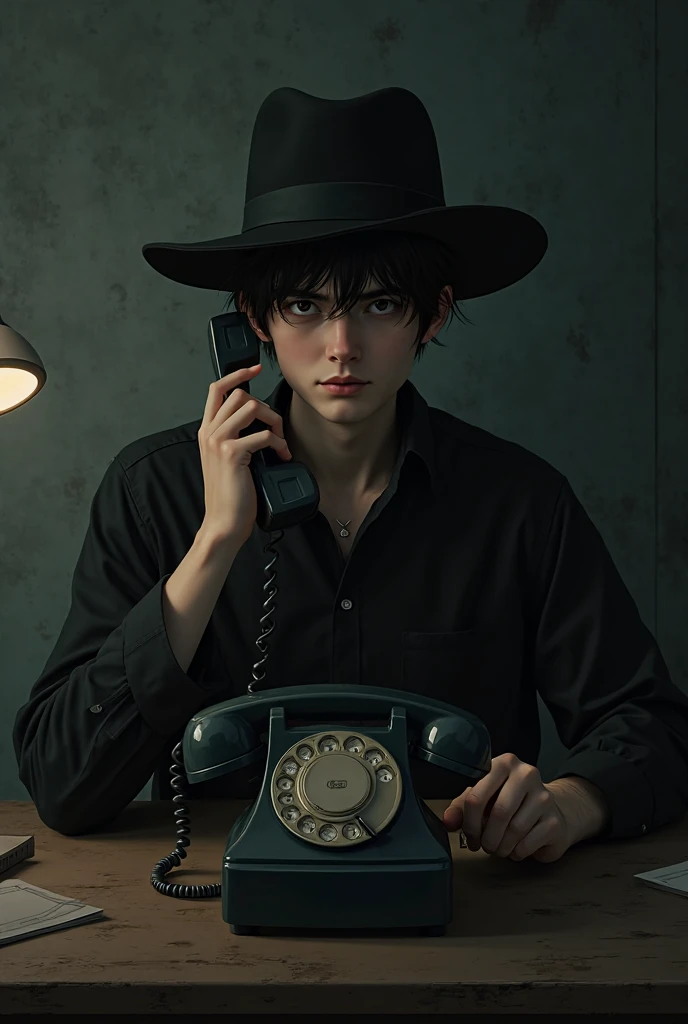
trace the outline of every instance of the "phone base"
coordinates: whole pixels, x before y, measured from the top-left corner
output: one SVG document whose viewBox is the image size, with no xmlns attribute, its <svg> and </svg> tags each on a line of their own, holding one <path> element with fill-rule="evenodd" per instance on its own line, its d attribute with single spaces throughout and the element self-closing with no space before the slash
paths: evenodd
<svg viewBox="0 0 688 1024">
<path fill-rule="evenodd" d="M 263 934 L 264 929 L 285 929 L 291 934 L 303 934 L 303 928 L 314 934 L 367 935 L 384 933 L 439 934 L 453 919 L 453 857 L 445 826 L 414 792 L 410 779 L 406 709 L 393 705 L 390 716 L 391 727 L 369 726 L 359 733 L 365 742 L 382 742 L 401 775 L 401 799 L 393 820 L 363 846 L 329 848 L 306 841 L 285 828 L 272 803 L 270 785 L 276 764 L 303 731 L 306 738 L 314 732 L 312 726 L 292 726 L 287 733 L 282 708 L 271 708 L 267 765 L 260 795 L 235 821 L 228 836 L 221 877 L 223 920 L 238 934 Z"/>
</svg>

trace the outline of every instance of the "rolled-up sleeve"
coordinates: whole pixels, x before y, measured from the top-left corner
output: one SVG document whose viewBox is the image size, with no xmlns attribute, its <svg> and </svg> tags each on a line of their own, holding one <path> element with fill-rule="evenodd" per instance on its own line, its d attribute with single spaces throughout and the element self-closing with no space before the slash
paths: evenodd
<svg viewBox="0 0 688 1024">
<path fill-rule="evenodd" d="M 570 750 L 555 778 L 577 775 L 598 786 L 608 802 L 611 816 L 602 835 L 607 838 L 632 838 L 679 819 L 688 808 L 688 698 L 673 682 L 656 642 L 645 624 L 600 535 L 565 479 L 559 492 L 534 583 L 536 626 L 534 673 L 537 690 L 552 715 L 561 741 Z"/>
</svg>

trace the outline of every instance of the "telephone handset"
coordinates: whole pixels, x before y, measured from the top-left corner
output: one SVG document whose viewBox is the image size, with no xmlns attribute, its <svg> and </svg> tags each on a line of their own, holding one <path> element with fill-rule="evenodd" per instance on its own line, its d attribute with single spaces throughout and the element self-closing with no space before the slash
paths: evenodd
<svg viewBox="0 0 688 1024">
<path fill-rule="evenodd" d="M 486 727 L 475 715 L 442 701 L 398 689 L 320 684 L 273 688 L 253 693 L 253 685 L 265 679 L 266 639 L 275 626 L 264 614 L 256 645 L 263 656 L 254 666 L 247 694 L 209 706 L 193 716 L 172 753 L 171 780 L 177 837 L 175 850 L 155 865 L 149 881 L 161 894 L 184 899 L 222 896 L 223 917 L 235 935 L 270 931 L 366 934 L 389 930 L 441 935 L 452 918 L 453 896 L 452 853 L 445 827 L 413 790 L 408 756 L 420 758 L 457 774 L 457 793 L 491 770 L 491 741 Z M 187 809 L 176 802 L 184 799 L 183 773 L 192 784 L 249 767 L 264 775 L 259 795 L 231 826 L 223 859 L 221 884 L 189 885 L 165 882 L 164 877 L 185 858 L 189 831 Z M 262 449 L 251 458 L 262 529 L 278 531 L 315 514 L 319 500 L 317 484 L 305 465 L 282 462 L 271 449 Z M 259 361 L 258 341 L 244 314 L 225 314 L 210 320 L 209 339 L 216 378 Z M 263 607 L 271 604 L 278 590 L 275 585 Z M 274 535 L 264 550 L 273 551 Z M 248 432 L 266 427 L 255 423 Z"/>
<path fill-rule="evenodd" d="M 260 449 L 252 456 L 250 467 L 257 494 L 257 512 L 256 523 L 261 530 L 268 532 L 280 530 L 313 517 L 317 513 L 320 497 L 317 482 L 308 468 L 302 463 L 291 460 L 285 463 L 271 447 Z M 245 313 L 231 312 L 213 317 L 209 322 L 208 331 L 211 358 L 216 379 L 220 379 L 229 373 L 255 365 L 260 361 L 260 343 Z M 267 424 L 257 420 L 240 433 L 242 437 L 267 429 Z M 250 394 L 250 382 L 244 382 L 238 386 Z"/>
</svg>

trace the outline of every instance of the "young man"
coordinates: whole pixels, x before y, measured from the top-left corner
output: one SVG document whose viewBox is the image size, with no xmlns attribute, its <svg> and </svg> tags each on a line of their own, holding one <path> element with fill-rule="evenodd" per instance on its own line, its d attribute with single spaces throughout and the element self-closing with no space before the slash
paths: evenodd
<svg viewBox="0 0 688 1024">
<path fill-rule="evenodd" d="M 438 698 L 478 715 L 491 731 L 492 770 L 472 788 L 457 793 L 457 777 L 425 762 L 413 761 L 413 780 L 421 796 L 450 797 L 446 828 L 462 826 L 472 846 L 504 857 L 555 860 L 581 838 L 638 836 L 679 817 L 688 805 L 688 700 L 670 680 L 665 663 L 596 531 L 564 476 L 537 456 L 427 404 L 407 378 L 415 358 L 446 322 L 452 304 L 511 285 L 533 270 L 546 251 L 546 234 L 530 216 L 501 207 L 446 207 L 434 133 L 421 101 L 404 89 L 389 89 L 347 101 L 324 101 L 293 89 L 278 89 L 261 106 L 252 138 L 243 229 L 238 236 L 184 245 L 160 244 L 143 247 L 150 265 L 173 281 L 230 292 L 285 377 L 261 407 L 273 430 L 314 473 L 322 496 L 316 517 L 284 531 L 275 568 L 277 590 L 263 688 L 324 682 L 387 686 Z M 266 658 L 255 646 L 265 608 L 266 536 L 255 528 L 230 556 L 208 525 L 208 452 L 224 450 L 211 434 L 226 428 L 221 387 L 213 383 L 203 419 L 128 444 L 112 462 L 94 499 L 89 528 L 74 576 L 72 605 L 61 636 L 14 727 L 19 772 L 46 824 L 73 835 L 113 820 L 154 774 L 153 797 L 169 797 L 168 763 L 190 717 L 203 707 L 243 692 Z M 569 753 L 554 781 L 544 784 L 535 766 L 539 752 L 538 691 L 549 708 Z M 260 779 L 228 776 L 192 787 L 195 796 L 255 793 Z M 365 383 L 355 394 L 326 390 L 329 378 L 354 376 Z"/>
<path fill-rule="evenodd" d="M 292 457 L 307 464 L 316 478 L 320 494 L 319 511 L 326 517 L 345 560 L 349 555 L 358 531 L 372 505 L 387 489 L 398 457 L 403 427 L 397 409 L 397 396 L 428 343 L 445 325 L 452 302 L 452 285 L 437 290 L 437 254 L 429 267 L 423 259 L 435 246 L 429 239 L 421 242 L 411 236 L 370 234 L 331 240 L 327 247 L 309 243 L 291 254 L 287 272 L 276 263 L 281 282 L 271 310 L 248 316 L 255 333 L 266 344 L 269 361 L 277 361 L 291 391 L 284 431 Z M 317 265 L 322 283 L 301 280 L 301 265 Z M 270 280 L 272 267 L 262 267 L 259 280 Z M 419 329 L 418 309 L 431 323 Z M 244 293 L 239 296 L 240 309 L 247 311 L 248 301 Z"/>
</svg>

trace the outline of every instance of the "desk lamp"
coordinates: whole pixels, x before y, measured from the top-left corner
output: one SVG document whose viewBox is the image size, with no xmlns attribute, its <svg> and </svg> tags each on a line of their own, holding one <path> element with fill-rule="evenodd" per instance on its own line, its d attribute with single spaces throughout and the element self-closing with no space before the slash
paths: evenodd
<svg viewBox="0 0 688 1024">
<path fill-rule="evenodd" d="M 46 382 L 47 375 L 41 359 L 30 343 L 3 321 L 0 316 L 0 415 L 18 408 L 37 394 Z"/>
</svg>

